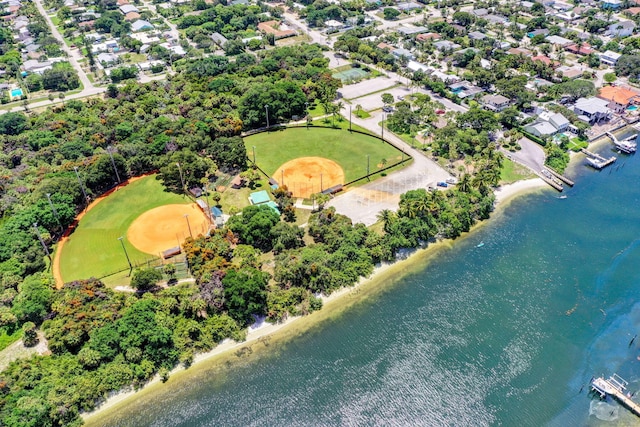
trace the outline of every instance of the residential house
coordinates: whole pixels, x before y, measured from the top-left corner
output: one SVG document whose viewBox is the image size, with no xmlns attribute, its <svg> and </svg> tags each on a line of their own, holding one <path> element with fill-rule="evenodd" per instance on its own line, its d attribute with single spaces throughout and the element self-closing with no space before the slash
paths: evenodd
<svg viewBox="0 0 640 427">
<path fill-rule="evenodd" d="M 548 43 L 562 47 L 565 47 L 575 43 L 572 40 L 562 37 L 555 35 L 552 36 L 547 36 L 545 39 Z"/>
<path fill-rule="evenodd" d="M 424 7 L 423 6 L 417 3 L 413 2 L 405 2 L 401 3 L 398 3 L 396 6 L 399 10 L 405 12 L 409 12 L 415 10 L 421 9 Z"/>
<path fill-rule="evenodd" d="M 563 132 L 567 130 L 570 124 L 569 120 L 563 115 L 559 113 L 554 113 L 556 114 L 551 114 L 548 119 L 549 123 L 550 123 L 556 128 L 558 132 Z"/>
<path fill-rule="evenodd" d="M 594 97 L 588 98 L 581 98 L 577 100 L 574 106 L 573 111 L 578 115 L 578 119 L 590 124 L 598 123 L 604 121 L 608 121 L 611 117 L 611 111 L 607 106 L 609 102 L 606 100 Z"/>
<path fill-rule="evenodd" d="M 377 46 L 379 49 L 384 50 L 386 49 L 390 51 L 394 49 L 394 46 L 393 46 L 389 44 L 384 42 L 380 42 Z"/>
<path fill-rule="evenodd" d="M 554 135 L 558 133 L 561 133 L 567 130 L 570 124 L 569 120 L 560 113 L 552 113 L 547 111 L 543 111 L 538 116 L 537 120 L 533 123 L 524 127 L 524 130 L 536 136 L 541 137 Z"/>
<path fill-rule="evenodd" d="M 119 6 L 119 9 L 123 15 L 125 15 L 130 12 L 139 12 L 139 9 L 133 5 L 129 4 L 126 4 Z"/>
<path fill-rule="evenodd" d="M 434 45 L 439 51 L 453 50 L 457 49 L 461 47 L 460 45 L 448 40 L 441 40 L 439 41 L 434 43 Z"/>
<path fill-rule="evenodd" d="M 485 19 L 491 23 L 494 24 L 505 25 L 509 25 L 509 21 L 506 17 L 499 15 L 490 14 L 483 17 L 483 19 Z"/>
<path fill-rule="evenodd" d="M 154 26 L 149 22 L 145 20 L 137 20 L 131 24 L 131 30 L 134 32 L 146 31 L 154 29 Z"/>
<path fill-rule="evenodd" d="M 537 29 L 533 31 L 527 33 L 528 38 L 532 38 L 536 36 L 541 35 L 547 36 L 549 34 L 549 30 L 547 29 Z"/>
<path fill-rule="evenodd" d="M 600 59 L 601 63 L 611 66 L 615 66 L 618 60 L 622 55 L 622 54 L 608 50 L 603 53 L 600 54 Z"/>
<path fill-rule="evenodd" d="M 520 55 L 529 57 L 532 56 L 532 52 L 530 50 L 523 48 L 512 48 L 508 50 L 507 53 L 513 55 Z"/>
<path fill-rule="evenodd" d="M 558 131 L 550 122 L 546 121 L 538 121 L 531 124 L 524 126 L 524 130 L 529 133 L 535 136 L 540 137 L 551 136 L 557 133 Z"/>
<path fill-rule="evenodd" d="M 640 7 L 632 7 L 625 10 L 624 13 L 632 17 L 634 17 L 640 14 Z"/>
<path fill-rule="evenodd" d="M 488 9 L 484 8 L 479 8 L 471 11 L 471 13 L 477 17 L 484 17 L 489 14 L 489 13 Z"/>
<path fill-rule="evenodd" d="M 556 69 L 557 73 L 562 77 L 572 80 L 582 76 L 583 72 L 580 68 L 574 67 L 565 66 L 561 66 Z"/>
<path fill-rule="evenodd" d="M 410 26 L 406 25 L 402 26 L 399 26 L 395 31 L 406 36 L 421 33 L 428 31 L 429 30 L 425 27 L 417 26 Z"/>
<path fill-rule="evenodd" d="M 210 36 L 214 43 L 218 45 L 219 47 L 223 48 L 224 46 L 228 41 L 228 39 L 227 39 L 219 33 L 215 32 Z"/>
<path fill-rule="evenodd" d="M 474 31 L 469 33 L 468 34 L 469 39 L 474 40 L 482 40 L 487 38 L 488 37 L 484 34 L 478 31 Z"/>
<path fill-rule="evenodd" d="M 97 62 L 103 66 L 104 67 L 110 67 L 120 62 L 120 58 L 116 55 L 111 53 L 109 53 L 104 52 L 97 55 Z"/>
<path fill-rule="evenodd" d="M 565 45 L 565 50 L 571 53 L 579 55 L 585 55 L 583 56 L 589 55 L 596 52 L 595 51 L 588 43 L 582 43 L 578 44 L 573 44 L 566 46 Z"/>
<path fill-rule="evenodd" d="M 463 81 L 451 84 L 448 86 L 451 91 L 461 99 L 472 98 L 481 93 L 485 91 L 481 87 L 476 86 L 465 80 Z"/>
<path fill-rule="evenodd" d="M 429 67 L 416 61 L 410 60 L 407 64 L 406 68 L 410 70 L 413 72 L 420 71 L 425 72 L 425 73 L 430 71 Z"/>
<path fill-rule="evenodd" d="M 421 33 L 416 36 L 416 40 L 419 41 L 424 42 L 430 40 L 437 40 L 442 39 L 440 35 L 436 33 Z"/>
<path fill-rule="evenodd" d="M 415 59 L 415 55 L 408 50 L 402 48 L 398 48 L 391 51 L 392 55 L 393 55 L 399 58 L 403 57 L 408 59 L 409 60 L 413 60 Z"/>
<path fill-rule="evenodd" d="M 553 8 L 554 9 L 565 12 L 573 8 L 573 5 L 571 4 L 566 3 L 557 1 L 555 1 L 552 6 Z"/>
<path fill-rule="evenodd" d="M 539 55 L 531 58 L 531 60 L 535 62 L 536 61 L 542 62 L 549 66 L 553 68 L 555 68 L 561 65 L 560 62 L 551 60 L 551 59 L 544 55 Z"/>
<path fill-rule="evenodd" d="M 132 22 L 140 19 L 141 17 L 141 15 L 137 12 L 133 11 L 126 14 L 125 15 L 124 20 L 128 22 Z"/>
<path fill-rule="evenodd" d="M 447 84 L 458 82 L 461 81 L 459 77 L 455 75 L 447 74 L 439 70 L 435 70 L 429 75 L 438 79 Z"/>
<path fill-rule="evenodd" d="M 617 113 L 622 113 L 633 103 L 640 101 L 640 92 L 627 88 L 619 86 L 605 86 L 600 89 L 597 97 L 601 99 L 609 101 L 607 107 Z"/>
<path fill-rule="evenodd" d="M 604 9 L 610 9 L 617 10 L 621 8 L 624 2 L 624 0 L 600 0 L 600 6 Z"/>
<path fill-rule="evenodd" d="M 262 22 L 258 24 L 258 30 L 266 34 L 273 34 L 276 40 L 284 38 L 289 37 L 295 36 L 297 34 L 295 30 L 290 29 L 283 24 L 281 24 L 277 21 L 274 20 Z"/>
<path fill-rule="evenodd" d="M 485 108 L 493 111 L 500 112 L 510 106 L 511 100 L 505 96 L 499 95 L 492 95 L 488 94 L 483 96 L 480 100 L 480 102 Z"/>
<path fill-rule="evenodd" d="M 335 20 L 328 20 L 324 22 L 324 26 L 329 30 L 337 31 L 345 27 L 346 25 L 345 23 Z"/>
<path fill-rule="evenodd" d="M 632 21 L 622 21 L 610 25 L 607 34 L 612 37 L 626 37 L 632 35 L 634 31 L 635 27 L 635 23 Z"/>
<path fill-rule="evenodd" d="M 47 70 L 52 69 L 52 62 L 48 61 L 42 61 L 42 62 L 35 60 L 28 60 L 23 62 L 22 67 L 26 72 L 30 73 L 41 74 Z"/>
</svg>

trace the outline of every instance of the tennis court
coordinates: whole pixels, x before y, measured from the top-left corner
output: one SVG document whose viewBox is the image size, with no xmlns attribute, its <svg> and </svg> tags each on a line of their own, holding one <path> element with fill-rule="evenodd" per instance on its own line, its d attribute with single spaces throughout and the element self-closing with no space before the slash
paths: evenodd
<svg viewBox="0 0 640 427">
<path fill-rule="evenodd" d="M 343 82 L 353 81 L 365 78 L 369 75 L 369 73 L 359 68 L 350 68 L 350 69 L 333 74 L 333 77 L 339 79 Z"/>
</svg>

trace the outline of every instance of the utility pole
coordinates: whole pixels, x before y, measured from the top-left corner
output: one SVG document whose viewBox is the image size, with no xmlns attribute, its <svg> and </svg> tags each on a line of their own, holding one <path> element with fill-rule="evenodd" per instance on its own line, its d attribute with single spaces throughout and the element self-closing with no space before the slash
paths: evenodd
<svg viewBox="0 0 640 427">
<path fill-rule="evenodd" d="M 79 184 L 84 197 L 85 203 L 85 207 L 88 207 L 88 200 L 89 200 L 83 184 L 80 178 L 77 166 L 73 168 L 75 169 L 74 170 Z"/>
<path fill-rule="evenodd" d="M 309 129 L 308 110 L 308 102 L 305 102 L 305 117 L 307 131 Z"/>
<path fill-rule="evenodd" d="M 123 240 L 124 237 L 122 236 L 117 239 L 119 240 L 121 244 L 130 269 L 129 276 L 131 275 L 132 271 L 133 268 L 129 257 L 125 246 Z"/>
<path fill-rule="evenodd" d="M 370 155 L 367 155 L 367 176 L 369 176 L 370 172 Z"/>
<path fill-rule="evenodd" d="M 186 189 L 184 181 L 181 167 L 180 163 L 176 163 L 177 167 L 178 167 L 180 179 L 182 187 L 183 192 L 186 193 Z"/>
<path fill-rule="evenodd" d="M 115 163 L 112 152 L 111 151 L 111 146 L 107 146 L 107 148 L 106 150 L 110 157 L 111 162 L 116 175 L 116 177 L 119 185 L 121 182 L 121 180 Z"/>
<path fill-rule="evenodd" d="M 256 160 L 255 149 L 257 147 L 253 146 L 252 147 L 253 157 L 253 161 L 254 165 L 256 164 Z"/>
<path fill-rule="evenodd" d="M 266 118 L 267 130 L 268 131 L 270 126 L 269 123 L 269 106 L 267 105 L 265 105 L 266 114 Z"/>
<path fill-rule="evenodd" d="M 188 214 L 184 214 L 184 216 L 186 220 L 188 227 L 190 235 L 191 238 L 193 239 L 192 231 L 190 225 L 188 218 L 189 215 Z"/>
<path fill-rule="evenodd" d="M 349 130 L 351 133 L 352 129 L 352 107 L 350 103 L 349 108 Z"/>
<path fill-rule="evenodd" d="M 41 244 L 49 260 L 49 263 L 51 267 L 52 262 L 49 250 L 42 237 L 38 228 L 38 226 L 36 222 L 33 223 L 33 224 L 37 237 Z"/>
<path fill-rule="evenodd" d="M 60 228 L 60 232 L 62 233 L 63 231 L 63 227 L 61 223 L 59 215 L 52 202 L 50 193 L 46 193 L 46 196 L 51 209 L 57 221 Z"/>
</svg>

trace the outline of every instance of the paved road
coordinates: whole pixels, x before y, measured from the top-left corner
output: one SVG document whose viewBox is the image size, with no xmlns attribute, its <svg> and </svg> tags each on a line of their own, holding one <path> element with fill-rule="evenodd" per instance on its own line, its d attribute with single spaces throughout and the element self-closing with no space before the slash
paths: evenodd
<svg viewBox="0 0 640 427">
<path fill-rule="evenodd" d="M 87 75 L 79 64 L 79 59 L 82 57 L 79 51 L 76 47 L 75 52 L 67 46 L 62 36 L 42 5 L 42 0 L 33 0 L 40 13 L 45 19 L 54 38 L 60 42 L 62 50 L 67 54 L 70 63 L 77 72 L 80 80 L 84 88 L 82 92 L 84 97 L 103 92 L 104 88 L 96 88 L 88 78 Z"/>
<path fill-rule="evenodd" d="M 327 36 L 316 30 L 312 30 L 308 27 L 306 23 L 299 19 L 296 15 L 289 12 L 284 12 L 283 16 L 285 17 L 287 22 L 292 26 L 297 28 L 297 30 L 307 34 L 312 38 L 312 42 L 327 46 L 332 47 L 333 43 Z"/>
<path fill-rule="evenodd" d="M 545 155 L 543 148 L 538 144 L 525 137 L 520 140 L 519 143 L 521 147 L 521 150 L 514 152 L 510 152 L 505 150 L 501 150 L 505 156 L 525 166 L 534 172 L 539 175 L 544 167 Z"/>
</svg>

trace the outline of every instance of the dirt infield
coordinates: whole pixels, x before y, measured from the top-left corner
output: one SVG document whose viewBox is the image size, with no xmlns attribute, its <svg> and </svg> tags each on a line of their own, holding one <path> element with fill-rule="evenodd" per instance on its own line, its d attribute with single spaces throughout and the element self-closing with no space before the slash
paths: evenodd
<svg viewBox="0 0 640 427">
<path fill-rule="evenodd" d="M 341 166 L 332 160 L 320 157 L 304 157 L 289 161 L 279 167 L 272 177 L 282 185 L 286 185 L 290 191 L 292 191 L 294 197 L 309 198 L 312 194 L 317 193 L 324 189 L 340 184 L 344 184 L 345 180 L 344 172 Z"/>
<path fill-rule="evenodd" d="M 192 233 L 194 238 L 208 231 L 209 222 L 205 215 L 196 204 L 183 205 L 179 204 L 172 204 L 158 207 L 147 211 L 134 220 L 127 231 L 127 238 L 130 243 L 141 251 L 157 256 L 165 250 L 179 245 Z M 188 214 L 188 222 L 184 216 Z"/>
</svg>

